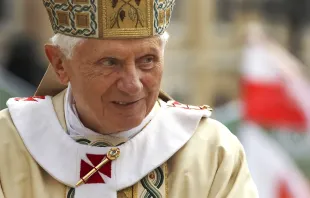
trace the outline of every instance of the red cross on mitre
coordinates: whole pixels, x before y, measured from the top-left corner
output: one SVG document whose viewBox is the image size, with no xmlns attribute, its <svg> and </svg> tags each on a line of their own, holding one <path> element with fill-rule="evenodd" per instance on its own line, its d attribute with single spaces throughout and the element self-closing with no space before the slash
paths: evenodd
<svg viewBox="0 0 310 198">
<path fill-rule="evenodd" d="M 87 154 L 87 158 L 91 161 L 92 165 L 89 164 L 83 160 L 81 160 L 80 178 L 82 179 L 85 175 L 86 175 L 99 164 L 101 163 L 104 158 L 106 158 L 106 155 L 101 155 Z M 110 178 L 111 178 L 111 174 L 112 162 L 110 161 L 102 167 L 96 172 L 85 182 L 86 184 L 97 183 L 106 183 L 100 174 L 101 173 L 105 175 Z"/>
<path fill-rule="evenodd" d="M 29 97 L 19 98 L 15 98 L 15 101 L 29 101 L 38 102 L 37 98 L 38 99 L 45 99 L 45 96 L 35 96 L 33 97 Z"/>
</svg>

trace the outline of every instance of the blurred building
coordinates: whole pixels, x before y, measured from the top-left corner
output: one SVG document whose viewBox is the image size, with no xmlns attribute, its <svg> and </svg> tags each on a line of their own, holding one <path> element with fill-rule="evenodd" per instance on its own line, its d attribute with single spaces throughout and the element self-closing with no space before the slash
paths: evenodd
<svg viewBox="0 0 310 198">
<path fill-rule="evenodd" d="M 310 57 L 308 54 L 310 49 L 309 40 L 309 15 L 308 13 L 310 2 L 306 1 L 280 0 L 268 0 L 264 1 L 256 0 L 215 0 L 211 1 L 199 0 L 192 1 L 178 0 L 171 26 L 169 30 L 172 36 L 167 50 L 166 77 L 164 81 L 164 87 L 169 93 L 173 94 L 182 101 L 197 104 L 206 103 L 217 106 L 238 97 L 239 81 L 240 54 L 243 48 L 245 33 L 249 22 L 255 21 L 263 24 L 269 34 L 274 38 L 283 46 L 288 48 L 307 65 L 310 65 Z"/>
<path fill-rule="evenodd" d="M 48 23 L 48 17 L 45 10 L 44 10 L 42 1 L 32 0 L 0 0 L 0 28 L 1 26 L 0 37 L 1 55 L 4 56 L 6 51 L 4 48 L 7 41 L 12 39 L 16 34 L 25 35 L 31 38 L 35 39 L 39 43 L 37 50 L 43 54 L 43 45 L 46 41 L 52 34 L 51 28 Z"/>
<path fill-rule="evenodd" d="M 183 102 L 197 104 L 203 104 L 207 103 L 212 105 L 215 103 L 219 104 L 224 103 L 232 98 L 237 97 L 238 82 L 236 80 L 238 76 L 237 68 L 241 43 L 239 39 L 237 27 L 229 24 L 217 21 L 216 1 L 206 1 L 202 0 L 192 1 L 179 0 L 176 5 L 172 22 L 169 30 L 171 37 L 166 54 L 166 71 L 163 85 L 165 89 L 177 99 Z"/>
</svg>

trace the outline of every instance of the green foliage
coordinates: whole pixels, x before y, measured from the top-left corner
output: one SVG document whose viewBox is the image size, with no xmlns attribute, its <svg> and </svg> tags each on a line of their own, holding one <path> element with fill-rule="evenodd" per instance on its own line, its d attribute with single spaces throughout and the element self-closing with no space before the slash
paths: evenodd
<svg viewBox="0 0 310 198">
<path fill-rule="evenodd" d="M 7 100 L 12 97 L 13 97 L 11 94 L 6 91 L 2 89 L 0 89 L 0 110 L 1 110 L 7 107 L 6 104 Z"/>
</svg>

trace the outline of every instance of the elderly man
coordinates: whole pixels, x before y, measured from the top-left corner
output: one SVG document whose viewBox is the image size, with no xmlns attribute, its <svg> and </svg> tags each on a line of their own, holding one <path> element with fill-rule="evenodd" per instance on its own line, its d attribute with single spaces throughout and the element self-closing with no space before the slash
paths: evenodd
<svg viewBox="0 0 310 198">
<path fill-rule="evenodd" d="M 167 198 L 253 198 L 258 197 L 255 185 L 252 180 L 247 165 L 243 148 L 237 139 L 220 123 L 210 118 L 210 109 L 207 105 L 199 107 L 184 105 L 172 100 L 160 90 L 160 86 L 163 70 L 164 51 L 168 38 L 166 31 L 174 4 L 173 0 L 43 0 L 56 35 L 51 39 L 52 43 L 45 46 L 46 55 L 51 63 L 34 97 L 24 98 L 12 98 L 7 102 L 8 108 L 0 113 L 0 198 L 7 198 L 117 198 L 136 198 L 140 197 Z"/>
</svg>

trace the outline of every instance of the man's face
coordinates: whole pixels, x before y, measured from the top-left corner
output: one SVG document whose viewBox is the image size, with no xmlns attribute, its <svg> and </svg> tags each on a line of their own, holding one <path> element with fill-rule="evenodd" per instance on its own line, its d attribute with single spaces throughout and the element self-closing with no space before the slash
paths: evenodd
<svg viewBox="0 0 310 198">
<path fill-rule="evenodd" d="M 142 121 L 152 109 L 157 99 L 159 92 L 163 69 L 163 59 L 164 43 L 157 37 L 152 38 L 125 40 L 100 40 L 90 39 L 83 41 L 75 47 L 73 54 L 71 59 L 65 59 L 62 62 L 65 78 L 71 83 L 72 90 L 79 116 L 85 126 L 103 134 L 113 133 L 130 129 L 139 125 Z"/>
</svg>

